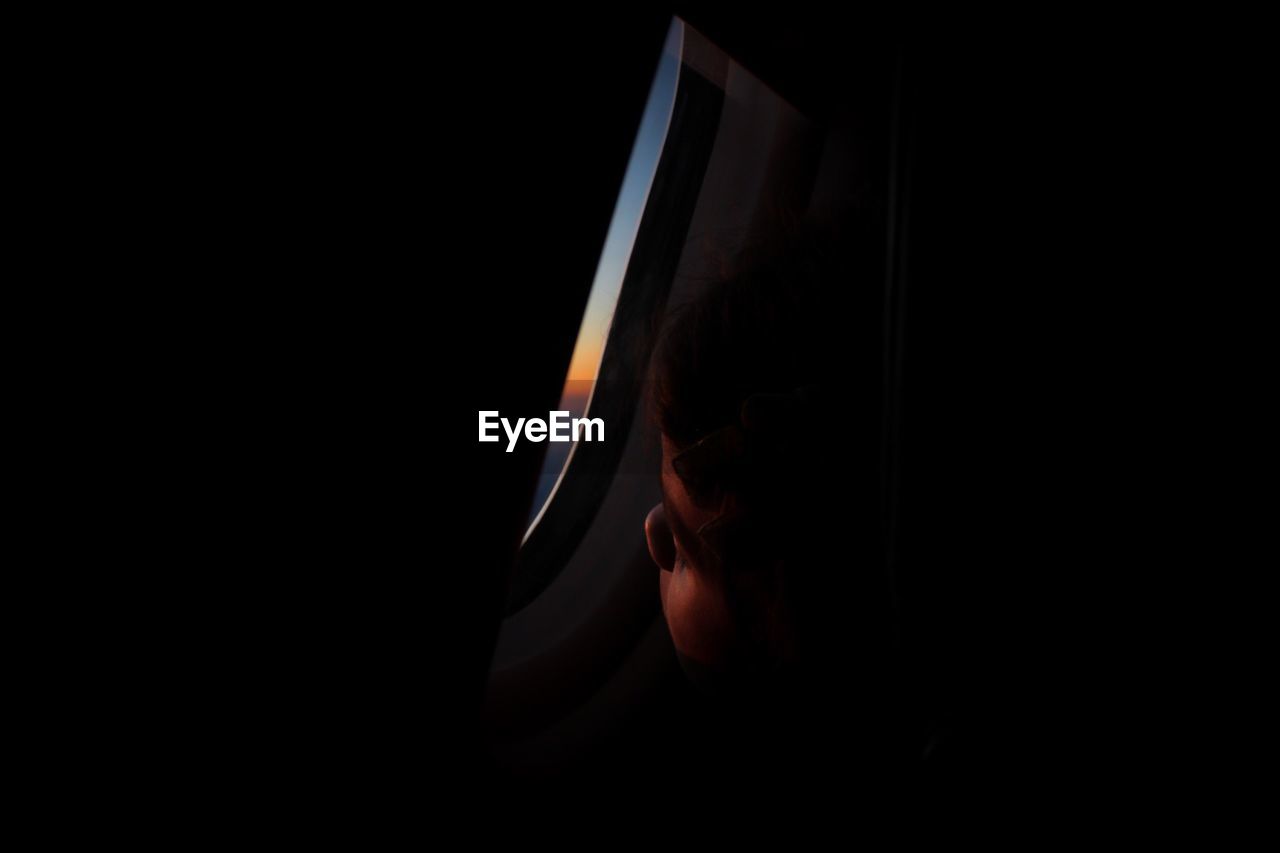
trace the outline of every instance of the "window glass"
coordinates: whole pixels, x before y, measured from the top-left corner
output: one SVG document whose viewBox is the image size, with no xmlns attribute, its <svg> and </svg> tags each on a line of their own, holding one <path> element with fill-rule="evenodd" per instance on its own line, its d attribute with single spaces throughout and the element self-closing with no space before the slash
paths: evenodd
<svg viewBox="0 0 1280 853">
<path fill-rule="evenodd" d="M 675 95 L 680 61 L 682 24 L 676 19 L 669 32 L 641 121 L 592 286 L 558 408 L 570 412 L 572 417 L 583 417 L 589 406 L 604 347 L 641 218 L 665 140 Z M 576 443 L 549 443 L 532 507 L 527 530 L 531 531 L 554 495 L 556 486 L 571 460 Z"/>
</svg>

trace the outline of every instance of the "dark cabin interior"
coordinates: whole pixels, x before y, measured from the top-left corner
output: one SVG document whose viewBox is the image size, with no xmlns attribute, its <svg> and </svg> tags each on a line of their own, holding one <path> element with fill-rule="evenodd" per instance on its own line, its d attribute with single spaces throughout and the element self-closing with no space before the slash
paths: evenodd
<svg viewBox="0 0 1280 853">
<path fill-rule="evenodd" d="M 1218 286 L 1235 251 L 1217 248 L 1206 216 L 1235 208 L 1193 196 L 1217 185 L 1249 183 L 1199 139 L 1225 137 L 1233 152 L 1252 136 L 1233 122 L 1266 111 L 1209 75 L 1208 35 L 1161 41 L 1151 31 L 1089 22 L 924 28 L 876 11 L 677 5 L 632 13 L 432 10 L 429 28 L 335 18 L 261 22 L 155 101 L 200 106 L 148 142 L 147 157 L 176 139 L 181 193 L 200 199 L 204 220 L 171 216 L 147 238 L 165 247 L 162 272 L 198 264 L 190 314 L 217 328 L 194 368 L 164 382 L 201 391 L 191 411 L 158 424 L 202 423 L 217 435 L 181 473 L 202 491 L 145 519 L 163 530 L 162 557 L 198 549 L 179 607 L 164 609 L 164 637 L 194 635 L 189 646 L 138 632 L 139 683 L 162 671 L 165 695 L 133 720 L 165 736 L 154 776 L 166 783 L 189 766 L 266 811 L 291 802 L 387 810 L 468 803 L 494 818 L 480 832 L 547 824 L 569 806 L 645 827 L 659 798 L 686 795 L 743 828 L 799 805 L 817 821 L 882 816 L 939 823 L 956 814 L 999 820 L 1026 805 L 1123 804 L 1139 775 L 1181 765 L 1191 749 L 1171 719 L 1204 652 L 1173 647 L 1148 615 L 1203 628 L 1206 606 L 1162 607 L 1173 563 L 1214 566 L 1208 512 L 1183 496 L 1196 471 L 1169 448 L 1199 404 L 1188 388 L 1231 373 L 1206 368 L 1218 290 L 1172 286 L 1178 273 Z M 843 145 L 866 170 L 860 197 L 877 242 L 857 245 L 868 285 L 841 292 L 852 352 L 846 397 L 816 437 L 847 436 L 829 508 L 850 536 L 831 564 L 859 560 L 893 581 L 893 663 L 870 688 L 833 666 L 822 695 L 890 697 L 870 708 L 843 700 L 787 710 L 803 749 L 753 760 L 743 742 L 778 744 L 766 709 L 719 726 L 667 666 L 595 672 L 559 697 L 533 683 L 506 710 L 556 709 L 537 726 L 570 720 L 574 709 L 642 674 L 647 693 L 621 692 L 607 729 L 581 728 L 514 761 L 493 729 L 491 671 L 504 619 L 542 587 L 515 575 L 545 446 L 525 441 L 508 454 L 472 441 L 475 410 L 546 413 L 556 406 L 658 56 L 674 13 Z M 614 633 L 649 637 L 656 593 L 639 589 L 635 623 L 611 622 Z M 1207 161 L 1224 169 L 1195 185 L 1185 165 Z"/>
</svg>

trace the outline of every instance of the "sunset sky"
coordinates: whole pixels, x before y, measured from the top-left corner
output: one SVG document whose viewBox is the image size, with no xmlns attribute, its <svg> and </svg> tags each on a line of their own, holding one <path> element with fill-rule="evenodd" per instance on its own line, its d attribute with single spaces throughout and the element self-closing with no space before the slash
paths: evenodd
<svg viewBox="0 0 1280 853">
<path fill-rule="evenodd" d="M 665 137 L 675 94 L 680 50 L 680 28 L 673 24 L 656 73 L 611 222 L 567 376 L 568 380 L 594 380 L 631 250 Z"/>
<path fill-rule="evenodd" d="M 624 275 L 666 135 L 676 90 L 682 43 L 682 24 L 673 21 L 651 88 L 597 269 L 566 379 L 559 408 L 579 416 L 583 414 L 596 377 Z M 572 445 L 553 445 L 546 454 L 530 516 L 530 530 L 550 496 L 571 454 Z"/>
</svg>

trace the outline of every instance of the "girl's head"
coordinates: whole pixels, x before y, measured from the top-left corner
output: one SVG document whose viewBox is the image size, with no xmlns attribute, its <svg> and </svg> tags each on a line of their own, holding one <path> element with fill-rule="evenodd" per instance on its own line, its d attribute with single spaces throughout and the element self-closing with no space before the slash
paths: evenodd
<svg viewBox="0 0 1280 853">
<path fill-rule="evenodd" d="M 700 678 L 778 670 L 806 652 L 805 612 L 816 567 L 812 565 L 826 515 L 815 498 L 822 460 L 816 444 L 825 374 L 831 363 L 832 333 L 818 306 L 823 289 L 831 287 L 820 253 L 809 251 L 779 257 L 709 285 L 699 296 L 676 311 L 664 329 L 652 360 L 650 404 L 662 437 L 662 503 L 650 512 L 645 525 L 651 553 L 659 568 L 662 605 L 674 644 L 687 670 Z"/>
</svg>

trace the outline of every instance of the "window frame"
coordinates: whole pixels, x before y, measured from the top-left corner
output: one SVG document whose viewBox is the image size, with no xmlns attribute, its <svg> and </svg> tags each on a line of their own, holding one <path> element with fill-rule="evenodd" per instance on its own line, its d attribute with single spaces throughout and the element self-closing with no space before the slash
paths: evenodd
<svg viewBox="0 0 1280 853">
<path fill-rule="evenodd" d="M 510 616 L 529 604 L 554 581 L 594 522 L 598 509 L 613 483 L 638 408 L 643 405 L 645 374 L 714 148 L 725 97 L 724 91 L 681 61 L 668 130 L 626 268 L 595 383 L 583 416 L 603 418 L 609 429 L 607 441 L 575 444 L 548 502 L 519 549 L 508 588 L 506 615 Z"/>
</svg>

